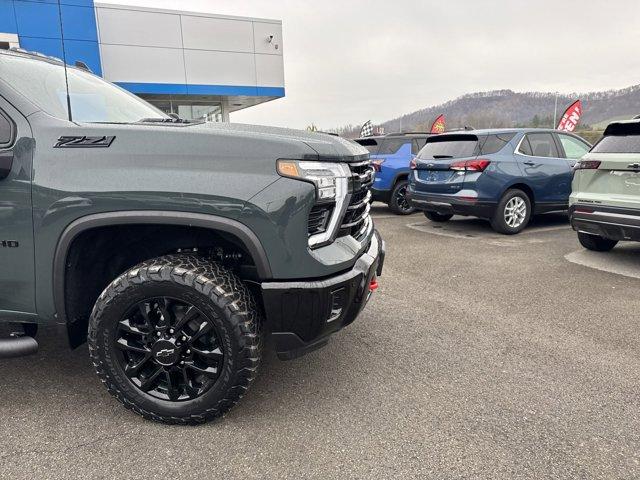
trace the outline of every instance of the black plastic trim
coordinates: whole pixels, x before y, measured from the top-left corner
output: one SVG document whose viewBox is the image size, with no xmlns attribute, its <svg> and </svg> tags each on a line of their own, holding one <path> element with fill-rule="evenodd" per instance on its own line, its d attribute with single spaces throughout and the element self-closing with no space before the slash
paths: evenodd
<svg viewBox="0 0 640 480">
<path fill-rule="evenodd" d="M 245 225 L 235 220 L 217 216 L 185 212 L 171 211 L 120 211 L 94 214 L 79 218 L 66 227 L 58 242 L 54 258 L 53 274 L 54 302 L 56 309 L 58 321 L 67 323 L 65 304 L 65 268 L 68 251 L 74 239 L 81 233 L 91 229 L 105 226 L 139 224 L 178 225 L 198 227 L 229 233 L 239 238 L 253 258 L 259 277 L 264 280 L 272 279 L 271 268 L 265 251 L 257 236 Z"/>
</svg>

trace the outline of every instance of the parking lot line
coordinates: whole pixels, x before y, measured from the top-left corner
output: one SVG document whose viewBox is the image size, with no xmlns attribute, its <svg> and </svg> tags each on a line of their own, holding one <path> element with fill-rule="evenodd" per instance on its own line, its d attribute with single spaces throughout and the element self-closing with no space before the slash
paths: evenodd
<svg viewBox="0 0 640 480">
<path fill-rule="evenodd" d="M 605 272 L 628 277 L 640 279 L 640 250 L 635 244 L 619 246 L 610 252 L 597 252 L 581 249 L 567 254 L 564 258 L 568 261 L 575 264 Z"/>
<path fill-rule="evenodd" d="M 544 243 L 552 240 L 550 239 L 530 238 L 535 234 L 540 234 L 570 229 L 569 225 L 560 225 L 536 228 L 536 227 L 531 228 L 517 235 L 511 236 L 496 234 L 487 227 L 480 227 L 476 224 L 446 225 L 433 224 L 429 222 L 417 222 L 415 223 L 406 224 L 407 227 L 425 233 L 447 237 L 468 240 L 481 240 L 499 246 L 516 246 L 525 243 L 529 244 L 536 243 Z"/>
</svg>

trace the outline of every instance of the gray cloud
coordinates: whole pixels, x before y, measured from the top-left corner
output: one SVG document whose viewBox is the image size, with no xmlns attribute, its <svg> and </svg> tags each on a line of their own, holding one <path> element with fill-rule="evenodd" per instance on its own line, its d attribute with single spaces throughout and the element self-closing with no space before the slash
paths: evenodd
<svg viewBox="0 0 640 480">
<path fill-rule="evenodd" d="M 176 8 L 224 14 L 283 19 L 286 98 L 248 109 L 231 116 L 234 122 L 259 123 L 303 128 L 312 122 L 324 128 L 368 120 L 382 121 L 419 108 L 440 103 L 465 93 L 506 88 L 521 91 L 546 91 L 579 92 L 620 88 L 640 83 L 640 57 L 637 53 L 640 37 L 637 21 L 640 17 L 640 3 L 635 0 L 598 1 L 550 0 L 391 1 L 386 0 L 358 1 L 233 0 L 182 0 L 177 8 L 175 0 L 111 0 L 111 2 L 162 8 Z"/>
</svg>

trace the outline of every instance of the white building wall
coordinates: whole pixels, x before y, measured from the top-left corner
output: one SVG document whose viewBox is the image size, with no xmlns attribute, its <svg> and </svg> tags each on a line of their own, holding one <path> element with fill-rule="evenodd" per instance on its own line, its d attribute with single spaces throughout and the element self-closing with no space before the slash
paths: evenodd
<svg viewBox="0 0 640 480">
<path fill-rule="evenodd" d="M 148 9 L 137 7 L 96 3 L 96 14 L 101 57 L 104 77 L 113 82 L 152 83 L 265 87 L 284 87 L 282 25 L 280 21 L 211 15 L 198 13 Z"/>
</svg>

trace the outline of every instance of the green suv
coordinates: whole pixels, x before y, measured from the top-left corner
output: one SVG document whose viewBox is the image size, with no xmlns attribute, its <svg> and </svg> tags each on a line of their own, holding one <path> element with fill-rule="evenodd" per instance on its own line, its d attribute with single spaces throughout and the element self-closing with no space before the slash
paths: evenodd
<svg viewBox="0 0 640 480">
<path fill-rule="evenodd" d="M 631 120 L 612 123 L 606 128 L 603 138 L 576 164 L 570 199 L 570 216 L 572 228 L 577 231 L 580 243 L 589 250 L 602 251 L 609 251 L 621 240 L 640 241 L 640 120 Z"/>
</svg>

